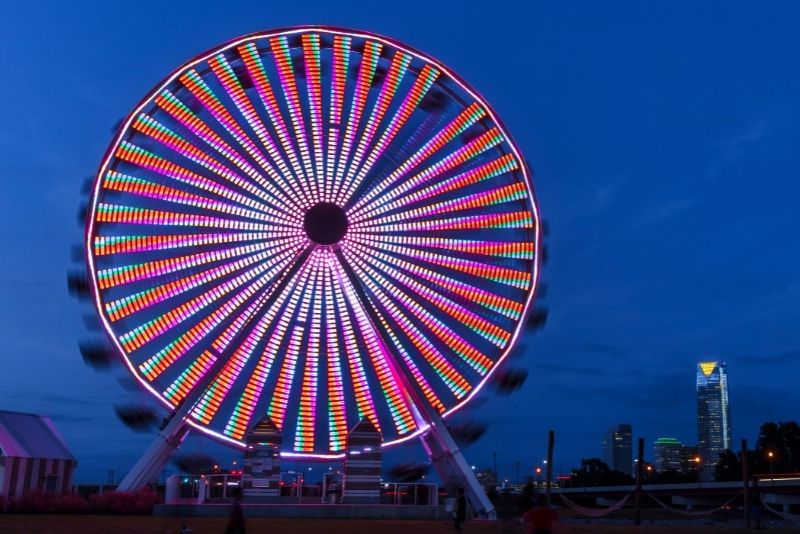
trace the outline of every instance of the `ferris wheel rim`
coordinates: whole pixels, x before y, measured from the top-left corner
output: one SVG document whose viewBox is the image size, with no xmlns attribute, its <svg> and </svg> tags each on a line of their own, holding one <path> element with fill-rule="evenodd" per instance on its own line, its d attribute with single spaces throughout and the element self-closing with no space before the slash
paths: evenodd
<svg viewBox="0 0 800 534">
<path fill-rule="evenodd" d="M 258 31 L 241 36 L 211 48 L 182 63 L 148 91 L 121 123 L 102 159 L 92 183 L 90 204 L 85 227 L 85 247 L 90 293 L 96 307 L 101 310 L 103 303 L 97 277 L 97 268 L 92 247 L 92 242 L 97 224 L 96 215 L 103 174 L 109 169 L 114 156 L 114 150 L 124 138 L 134 120 L 153 99 L 157 95 L 177 79 L 182 73 L 214 56 L 244 43 L 259 39 L 313 32 L 375 40 L 411 55 L 434 66 L 483 106 L 487 114 L 500 131 L 520 165 L 520 170 L 528 195 L 526 200 L 535 222 L 533 229 L 535 253 L 533 257 L 530 288 L 526 293 L 523 310 L 506 347 L 488 371 L 469 393 L 439 416 L 447 418 L 468 405 L 483 389 L 497 370 L 507 359 L 523 333 L 538 287 L 541 268 L 541 216 L 529 166 L 510 132 L 488 101 L 472 86 L 438 59 L 402 42 L 373 32 L 326 25 L 301 25 Z M 103 328 L 130 371 L 141 385 L 167 408 L 172 410 L 178 406 L 167 399 L 141 376 L 118 339 L 107 317 L 101 312 L 100 317 Z M 214 430 L 187 417 L 184 421 L 197 431 L 228 445 L 243 448 L 243 443 Z M 416 438 L 429 429 L 430 423 L 420 426 L 414 431 L 392 440 L 384 441 L 381 447 L 388 447 Z M 335 459 L 343 457 L 344 453 L 324 454 L 286 451 L 281 453 L 286 456 L 301 458 Z"/>
</svg>

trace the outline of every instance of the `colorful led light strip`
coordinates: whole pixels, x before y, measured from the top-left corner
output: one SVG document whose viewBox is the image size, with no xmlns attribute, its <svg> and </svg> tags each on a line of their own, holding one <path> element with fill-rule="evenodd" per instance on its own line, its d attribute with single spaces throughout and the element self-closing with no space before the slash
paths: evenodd
<svg viewBox="0 0 800 534">
<path fill-rule="evenodd" d="M 445 127 L 438 132 L 401 165 L 384 179 L 366 192 L 358 201 L 354 203 L 349 213 L 354 221 L 360 220 L 360 214 L 364 205 L 383 193 L 398 180 L 405 177 L 408 173 L 452 141 L 465 130 L 485 115 L 483 108 L 478 103 L 473 103 L 461 113 Z"/>
<path fill-rule="evenodd" d="M 312 305 L 308 335 L 307 351 L 305 350 L 305 362 L 295 436 L 294 450 L 304 452 L 314 452 L 314 447 L 317 406 L 318 372 L 320 352 L 321 316 L 322 307 L 320 298 L 313 298 L 318 294 L 324 294 L 324 287 L 322 283 L 321 261 L 320 254 L 313 254 L 311 261 L 312 290 L 311 295 Z"/>
<path fill-rule="evenodd" d="M 357 130 L 361 121 L 361 117 L 366 103 L 382 47 L 380 43 L 373 41 L 367 41 L 364 46 L 364 50 L 359 69 L 356 83 L 352 98 L 351 108 L 348 116 L 344 136 L 341 142 L 341 149 L 337 163 L 336 177 L 340 179 L 346 175 L 346 165 L 350 157 Z M 333 202 L 340 202 L 340 194 L 343 184 L 334 181 Z"/>
<path fill-rule="evenodd" d="M 367 159 L 366 164 L 362 166 L 355 180 L 345 180 L 345 183 L 349 184 L 339 200 L 340 203 L 347 203 L 354 191 L 397 133 L 409 118 L 416 107 L 421 101 L 439 74 L 436 69 L 426 65 L 409 91 L 400 107 Z"/>
<path fill-rule="evenodd" d="M 206 390 L 194 409 L 192 415 L 207 425 L 217 412 L 238 378 L 282 308 L 287 298 L 297 283 L 297 275 L 289 280 L 286 288 L 267 306 L 265 311 L 248 332 L 246 338 L 235 350 L 215 379 L 211 386 Z M 253 302 L 244 313 L 237 318 L 212 344 L 215 350 L 223 354 L 256 312 L 264 307 L 274 295 L 277 285 L 273 284 L 271 289 L 266 292 L 259 301 Z M 241 400 L 233 411 L 238 414 L 241 404 Z M 262 360 L 271 366 L 271 360 Z"/>
</svg>

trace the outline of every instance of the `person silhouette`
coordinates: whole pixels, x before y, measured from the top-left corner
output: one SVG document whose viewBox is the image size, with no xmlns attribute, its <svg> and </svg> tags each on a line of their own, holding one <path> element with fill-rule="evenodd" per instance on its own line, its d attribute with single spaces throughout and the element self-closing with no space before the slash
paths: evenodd
<svg viewBox="0 0 800 534">
<path fill-rule="evenodd" d="M 242 497 L 242 491 L 240 487 L 235 487 L 232 491 L 232 495 L 234 500 L 227 526 L 225 530 L 225 534 L 246 534 L 244 515 L 241 503 Z"/>
<path fill-rule="evenodd" d="M 464 524 L 466 517 L 466 504 L 465 492 L 463 488 L 459 488 L 458 487 L 454 513 L 453 511 L 454 528 L 456 532 L 462 532 L 464 528 Z"/>
</svg>

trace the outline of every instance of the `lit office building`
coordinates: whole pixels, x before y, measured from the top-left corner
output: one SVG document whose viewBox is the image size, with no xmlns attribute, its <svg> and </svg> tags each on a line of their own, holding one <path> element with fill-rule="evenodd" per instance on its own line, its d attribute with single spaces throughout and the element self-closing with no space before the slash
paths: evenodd
<svg viewBox="0 0 800 534">
<path fill-rule="evenodd" d="M 704 479 L 710 479 L 721 452 L 731 447 L 732 440 L 731 431 L 731 422 L 729 406 L 726 363 L 722 362 L 698 362 L 696 387 L 697 396 L 698 453 L 702 464 L 701 471 Z"/>
<path fill-rule="evenodd" d="M 632 447 L 632 426 L 629 424 L 619 424 L 611 428 L 605 435 L 603 439 L 603 461 L 612 469 L 629 474 L 633 474 Z"/>
<path fill-rule="evenodd" d="M 682 465 L 682 453 L 684 448 L 682 443 L 675 438 L 667 437 L 663 437 L 656 440 L 654 446 L 654 454 L 656 470 L 661 471 L 671 470 L 676 471 L 681 471 Z"/>
</svg>

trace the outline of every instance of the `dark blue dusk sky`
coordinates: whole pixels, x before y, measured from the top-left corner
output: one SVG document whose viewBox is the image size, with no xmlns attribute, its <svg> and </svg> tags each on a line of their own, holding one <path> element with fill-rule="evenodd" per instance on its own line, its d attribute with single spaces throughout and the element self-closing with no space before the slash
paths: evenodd
<svg viewBox="0 0 800 534">
<path fill-rule="evenodd" d="M 0 228 L 4 250 L 0 264 L 0 408 L 50 414 L 80 461 L 78 480 L 105 480 L 107 468 L 125 472 L 151 438 L 134 434 L 118 423 L 112 405 L 143 399 L 121 387 L 112 374 L 99 374 L 83 365 L 76 342 L 86 335 L 81 315 L 92 311 L 66 294 L 65 274 L 70 265 L 70 246 L 82 240 L 76 217 L 83 179 L 95 172 L 115 125 L 166 73 L 198 53 L 247 32 L 296 24 L 322 23 L 368 30 L 396 38 L 441 60 L 474 86 L 496 108 L 533 167 L 541 210 L 550 227 L 550 260 L 544 271 L 550 315 L 546 329 L 524 341 L 529 351 L 514 363 L 532 371 L 522 391 L 510 397 L 492 398 L 469 414 L 491 424 L 486 436 L 466 451 L 469 462 L 486 466 L 496 450 L 502 476 L 511 477 L 515 460 L 528 469 L 543 459 L 548 428 L 557 431 L 556 468 L 562 471 L 600 453 L 600 436 L 609 425 L 629 421 L 650 446 L 658 436 L 673 436 L 689 444 L 696 442 L 694 372 L 699 359 L 723 359 L 728 364 L 734 437 L 754 440 L 762 421 L 800 419 L 800 213 L 795 205 L 800 195 L 800 35 L 797 31 L 800 7 L 794 2 L 540 2 L 342 2 L 202 2 L 29 2 L 6 8 L 0 20 L 0 118 Z M 207 440 L 190 440 L 186 449 L 222 453 Z M 391 453 L 390 460 L 422 454 L 415 443 Z"/>
</svg>

